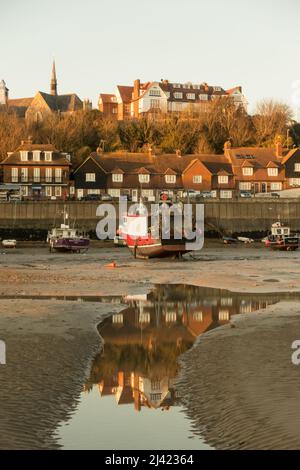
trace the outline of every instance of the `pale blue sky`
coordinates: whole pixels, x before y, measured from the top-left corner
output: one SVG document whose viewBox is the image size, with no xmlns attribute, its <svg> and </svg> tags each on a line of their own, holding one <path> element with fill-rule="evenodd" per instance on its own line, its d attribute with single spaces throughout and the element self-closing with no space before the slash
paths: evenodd
<svg viewBox="0 0 300 470">
<path fill-rule="evenodd" d="M 33 96 L 37 90 L 49 91 L 52 56 L 56 59 L 59 93 L 76 92 L 82 98 L 90 97 L 96 107 L 99 92 L 113 92 L 117 84 L 131 84 L 136 77 L 144 81 L 166 78 L 174 82 L 191 81 L 197 83 L 206 81 L 213 85 L 228 87 L 242 85 L 252 111 L 256 102 L 264 97 L 291 102 L 293 81 L 300 80 L 300 25 L 300 1 L 293 0 L 109 0 L 0 0 L 0 36 L 1 46 L 0 77 L 6 81 L 11 98 Z"/>
</svg>

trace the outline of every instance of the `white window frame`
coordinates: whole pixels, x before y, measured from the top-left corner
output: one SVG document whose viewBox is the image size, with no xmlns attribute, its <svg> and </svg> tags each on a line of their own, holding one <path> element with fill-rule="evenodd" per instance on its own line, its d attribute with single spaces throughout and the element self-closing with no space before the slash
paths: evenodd
<svg viewBox="0 0 300 470">
<path fill-rule="evenodd" d="M 183 93 L 181 92 L 174 92 L 174 99 L 182 99 L 183 97 Z"/>
<path fill-rule="evenodd" d="M 193 93 L 187 93 L 186 97 L 188 98 L 186 99 L 194 100 L 195 98 L 195 94 Z"/>
<path fill-rule="evenodd" d="M 14 182 L 18 182 L 18 168 L 11 168 L 11 181 Z"/>
<path fill-rule="evenodd" d="M 273 191 L 281 191 L 282 189 L 282 183 L 280 182 L 272 182 L 270 185 L 270 190 Z"/>
<path fill-rule="evenodd" d="M 148 174 L 139 174 L 139 182 L 142 183 L 148 184 L 150 181 L 150 175 Z"/>
<path fill-rule="evenodd" d="M 221 190 L 220 193 L 220 198 L 223 199 L 232 199 L 232 190 Z"/>
<path fill-rule="evenodd" d="M 243 175 L 246 176 L 253 176 L 253 167 L 243 167 L 242 170 Z"/>
<path fill-rule="evenodd" d="M 294 172 L 300 172 L 300 163 L 295 163 L 294 168 Z"/>
<path fill-rule="evenodd" d="M 52 160 L 52 151 L 45 151 L 45 161 L 51 162 Z"/>
<path fill-rule="evenodd" d="M 203 94 L 199 94 L 199 100 L 202 101 L 208 101 L 208 96 L 209 95 L 205 94 L 201 93 Z"/>
<path fill-rule="evenodd" d="M 149 92 L 149 96 L 160 97 L 161 95 L 161 93 L 159 89 L 150 89 Z"/>
<path fill-rule="evenodd" d="M 45 193 L 46 197 L 52 197 L 52 186 L 46 186 L 45 189 Z"/>
<path fill-rule="evenodd" d="M 196 184 L 201 184 L 202 182 L 202 175 L 193 175 L 193 183 Z"/>
<path fill-rule="evenodd" d="M 123 181 L 123 174 L 121 173 L 113 173 L 112 176 L 112 181 L 116 183 L 122 183 Z"/>
<path fill-rule="evenodd" d="M 21 182 L 28 182 L 28 168 L 26 167 L 22 168 L 21 169 Z"/>
<path fill-rule="evenodd" d="M 228 184 L 228 179 L 229 179 L 227 175 L 219 175 L 218 178 L 218 183 L 221 184 Z"/>
<path fill-rule="evenodd" d="M 52 168 L 46 168 L 45 171 L 45 181 L 49 183 L 50 182 L 52 182 Z"/>
<path fill-rule="evenodd" d="M 120 189 L 113 188 L 109 188 L 107 192 L 111 197 L 119 198 L 121 194 Z"/>
<path fill-rule="evenodd" d="M 28 186 L 22 186 L 21 189 L 21 193 L 23 197 L 28 197 Z"/>
<path fill-rule="evenodd" d="M 239 185 L 239 189 L 242 190 L 246 191 L 250 191 L 252 186 L 251 183 L 252 182 L 240 182 Z"/>
<path fill-rule="evenodd" d="M 60 186 L 55 186 L 55 196 L 57 197 L 61 197 L 62 193 L 62 187 Z"/>
<path fill-rule="evenodd" d="M 62 168 L 55 168 L 55 182 L 57 183 L 61 183 L 62 181 Z"/>
<path fill-rule="evenodd" d="M 40 169 L 41 168 L 37 167 L 33 169 L 33 180 L 35 183 L 39 183 L 40 181 Z"/>
<path fill-rule="evenodd" d="M 75 193 L 75 187 L 74 186 L 70 186 L 69 189 L 69 191 L 70 195 L 74 195 Z"/>
<path fill-rule="evenodd" d="M 20 160 L 23 161 L 28 161 L 28 151 L 23 151 L 25 150 L 21 151 L 20 152 Z"/>
<path fill-rule="evenodd" d="M 279 176 L 278 175 L 278 168 L 269 168 L 267 169 L 268 175 L 268 176 L 273 177 Z"/>
<path fill-rule="evenodd" d="M 41 151 L 39 150 L 34 150 L 33 153 L 33 161 L 40 161 L 40 157 Z"/>
<path fill-rule="evenodd" d="M 289 181 L 289 185 L 292 186 L 300 186 L 300 177 L 298 178 L 290 178 Z"/>
<path fill-rule="evenodd" d="M 176 175 L 172 175 L 168 174 L 170 175 L 165 175 L 165 182 L 168 184 L 175 184 L 176 182 Z"/>
<path fill-rule="evenodd" d="M 85 176 L 85 181 L 88 182 L 95 182 L 96 180 L 96 174 L 94 173 L 86 173 Z"/>
</svg>

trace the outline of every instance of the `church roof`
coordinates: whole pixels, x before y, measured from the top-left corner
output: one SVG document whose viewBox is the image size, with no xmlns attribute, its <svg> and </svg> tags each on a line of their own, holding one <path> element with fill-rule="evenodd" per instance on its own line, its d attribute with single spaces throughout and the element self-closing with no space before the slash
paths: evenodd
<svg viewBox="0 0 300 470">
<path fill-rule="evenodd" d="M 79 97 L 75 94 L 55 95 L 47 94 L 49 93 L 39 92 L 39 93 L 43 98 L 46 102 L 49 108 L 53 111 L 70 112 L 82 109 L 83 108 L 83 104 Z"/>
</svg>

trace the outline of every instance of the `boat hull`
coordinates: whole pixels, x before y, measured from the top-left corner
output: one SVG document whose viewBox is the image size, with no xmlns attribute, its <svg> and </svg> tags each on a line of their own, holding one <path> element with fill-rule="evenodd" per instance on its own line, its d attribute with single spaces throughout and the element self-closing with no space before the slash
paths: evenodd
<svg viewBox="0 0 300 470">
<path fill-rule="evenodd" d="M 60 238 L 58 239 L 50 240 L 50 250 L 66 252 L 79 252 L 82 250 L 86 250 L 89 248 L 90 240 L 86 238 L 80 238 L 76 239 L 72 238 Z"/>
<path fill-rule="evenodd" d="M 135 258 L 147 259 L 152 258 L 179 257 L 184 254 L 190 252 L 191 250 L 186 249 L 186 240 L 162 240 L 158 239 L 156 240 L 145 240 L 136 242 L 134 241 L 127 240 L 127 245 L 129 249 Z"/>
</svg>

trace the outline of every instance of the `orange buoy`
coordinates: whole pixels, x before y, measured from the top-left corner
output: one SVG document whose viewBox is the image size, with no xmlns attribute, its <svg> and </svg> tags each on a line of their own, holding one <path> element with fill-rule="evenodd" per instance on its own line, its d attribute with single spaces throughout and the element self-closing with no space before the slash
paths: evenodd
<svg viewBox="0 0 300 470">
<path fill-rule="evenodd" d="M 109 263 L 106 265 L 104 266 L 107 268 L 116 268 L 117 266 L 116 262 L 113 262 Z"/>
</svg>

